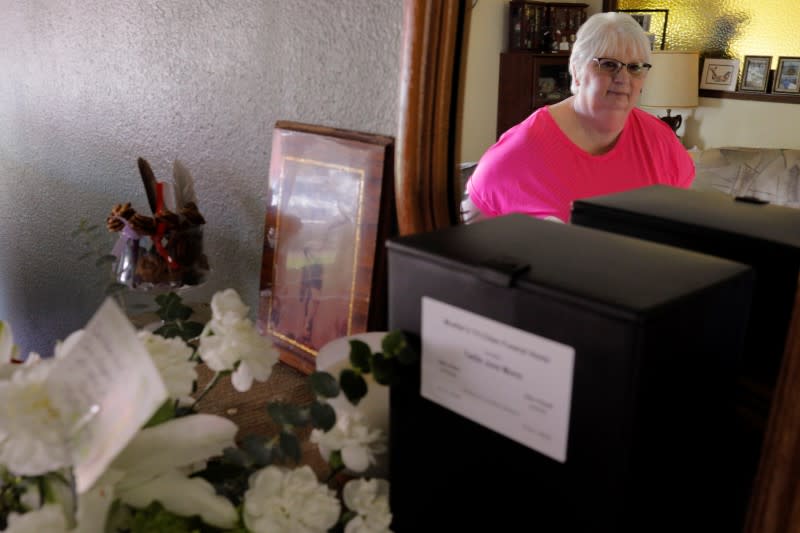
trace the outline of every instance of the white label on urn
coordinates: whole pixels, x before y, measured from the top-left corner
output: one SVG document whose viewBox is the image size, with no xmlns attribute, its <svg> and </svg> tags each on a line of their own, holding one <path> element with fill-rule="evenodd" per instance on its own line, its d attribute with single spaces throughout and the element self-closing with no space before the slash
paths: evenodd
<svg viewBox="0 0 800 533">
<path fill-rule="evenodd" d="M 574 359 L 574 348 L 427 297 L 422 298 L 422 312 L 421 393 L 423 397 L 562 463 L 566 460 Z"/>
</svg>

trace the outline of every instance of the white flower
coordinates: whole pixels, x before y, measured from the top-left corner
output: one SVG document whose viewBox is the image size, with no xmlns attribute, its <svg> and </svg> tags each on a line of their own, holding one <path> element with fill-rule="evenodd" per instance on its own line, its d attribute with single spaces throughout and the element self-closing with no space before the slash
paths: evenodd
<svg viewBox="0 0 800 533">
<path fill-rule="evenodd" d="M 345 533 L 391 533 L 390 527 L 392 518 L 389 506 L 389 483 L 382 479 L 355 479 L 350 481 L 344 486 L 342 495 L 345 505 L 351 510 L 357 513 L 357 516 L 350 520 L 345 527 Z"/>
<path fill-rule="evenodd" d="M 379 429 L 371 430 L 364 422 L 364 416 L 359 412 L 344 412 L 336 409 L 336 425 L 327 432 L 315 428 L 310 435 L 310 440 L 318 445 L 320 452 L 324 458 L 328 458 L 332 452 L 340 450 L 344 466 L 353 472 L 362 473 L 371 465 L 376 463 L 376 455 L 386 452 L 386 435 Z"/>
<path fill-rule="evenodd" d="M 264 381 L 269 378 L 273 367 L 278 358 L 278 353 L 269 341 L 258 333 L 253 324 L 246 316 L 248 308 L 242 303 L 237 293 L 231 288 L 214 295 L 212 299 L 212 317 L 201 334 L 198 353 L 209 368 L 216 372 L 233 370 L 232 383 L 235 389 L 241 392 L 249 390 L 253 380 Z"/>
<path fill-rule="evenodd" d="M 244 304 L 236 291 L 231 288 L 218 292 L 212 297 L 211 304 L 212 314 L 213 318 L 221 320 L 226 317 L 230 317 L 234 319 L 241 319 L 246 318 L 250 308 Z"/>
<path fill-rule="evenodd" d="M 274 466 L 269 466 L 253 474 L 249 482 L 249 488 L 245 494 L 243 513 L 245 525 L 253 533 L 278 533 L 287 532 L 320 533 L 325 532 L 337 523 L 341 509 L 339 501 L 332 490 L 319 482 L 308 465 L 292 470 Z"/>
<path fill-rule="evenodd" d="M 225 417 L 206 414 L 197 414 L 171 420 L 155 426 L 141 430 L 113 462 L 108 472 L 120 478 L 113 481 L 114 489 L 122 501 L 135 507 L 142 508 L 157 500 L 169 511 L 182 516 L 199 515 L 205 523 L 225 529 L 234 527 L 238 517 L 236 510 L 228 499 L 216 494 L 212 486 L 202 478 L 189 478 L 194 466 L 222 453 L 225 447 L 233 447 L 237 426 Z"/>
<path fill-rule="evenodd" d="M 138 337 L 142 341 L 155 365 L 167 389 L 170 398 L 178 399 L 188 397 L 193 391 L 195 382 L 197 378 L 196 363 L 190 360 L 193 350 L 181 339 L 176 337 L 168 339 L 156 334 L 143 330 L 138 332 Z"/>
<path fill-rule="evenodd" d="M 4 533 L 67 533 L 67 524 L 61 506 L 54 504 L 47 504 L 39 509 L 23 514 L 12 513 L 9 515 L 8 528 L 4 530 Z"/>
<path fill-rule="evenodd" d="M 52 360 L 42 360 L 36 364 L 23 366 L 13 374 L 10 380 L 0 382 L 0 463 L 17 475 L 38 475 L 70 465 L 70 456 L 62 429 L 62 422 L 59 410 L 52 402 L 45 385 L 46 379 L 52 366 Z"/>
<path fill-rule="evenodd" d="M 63 358 L 84 335 L 84 329 L 79 329 L 70 334 L 67 338 L 62 341 L 58 341 L 55 346 L 53 354 L 55 358 Z"/>
</svg>

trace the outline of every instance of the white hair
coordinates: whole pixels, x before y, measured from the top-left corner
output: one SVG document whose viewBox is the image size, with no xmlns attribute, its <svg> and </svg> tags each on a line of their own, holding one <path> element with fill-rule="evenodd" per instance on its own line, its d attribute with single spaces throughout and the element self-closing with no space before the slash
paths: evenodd
<svg viewBox="0 0 800 533">
<path fill-rule="evenodd" d="M 576 95 L 578 91 L 576 80 L 593 59 L 603 54 L 631 51 L 640 61 L 649 62 L 651 49 L 650 40 L 640 25 L 628 13 L 610 12 L 594 14 L 579 28 L 569 61 L 569 69 L 571 77 L 571 92 Z"/>
</svg>

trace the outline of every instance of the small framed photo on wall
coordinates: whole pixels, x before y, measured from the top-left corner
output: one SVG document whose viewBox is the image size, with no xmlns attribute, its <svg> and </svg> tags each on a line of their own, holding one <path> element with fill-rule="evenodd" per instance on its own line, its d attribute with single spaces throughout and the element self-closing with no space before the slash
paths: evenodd
<svg viewBox="0 0 800 533">
<path fill-rule="evenodd" d="M 800 57 L 787 57 L 781 56 L 779 58 L 773 86 L 773 93 L 783 93 L 800 94 Z"/>
<path fill-rule="evenodd" d="M 703 70 L 700 82 L 700 88 L 704 89 L 724 91 L 735 91 L 737 83 L 739 67 L 739 59 L 731 59 L 706 58 L 703 65 Z"/>
<path fill-rule="evenodd" d="M 745 92 L 765 93 L 767 89 L 772 56 L 745 56 L 744 61 L 742 77 L 739 90 Z"/>
</svg>

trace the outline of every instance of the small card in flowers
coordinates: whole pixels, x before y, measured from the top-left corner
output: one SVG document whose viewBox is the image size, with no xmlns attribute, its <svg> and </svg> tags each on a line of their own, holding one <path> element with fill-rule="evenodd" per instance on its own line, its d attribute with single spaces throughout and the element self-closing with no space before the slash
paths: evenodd
<svg viewBox="0 0 800 533">
<path fill-rule="evenodd" d="M 424 296 L 422 303 L 422 345 L 421 392 L 422 396 L 467 418 L 560 462 L 566 461 L 573 372 L 575 352 L 574 348 Z"/>
<path fill-rule="evenodd" d="M 133 326 L 114 301 L 109 298 L 98 310 L 77 339 L 56 362 L 57 366 L 48 378 L 48 386 L 55 401 L 65 415 L 62 420 L 67 443 L 73 458 L 77 492 L 82 493 L 89 489 L 115 458 L 168 397 L 165 385 Z"/>
</svg>

